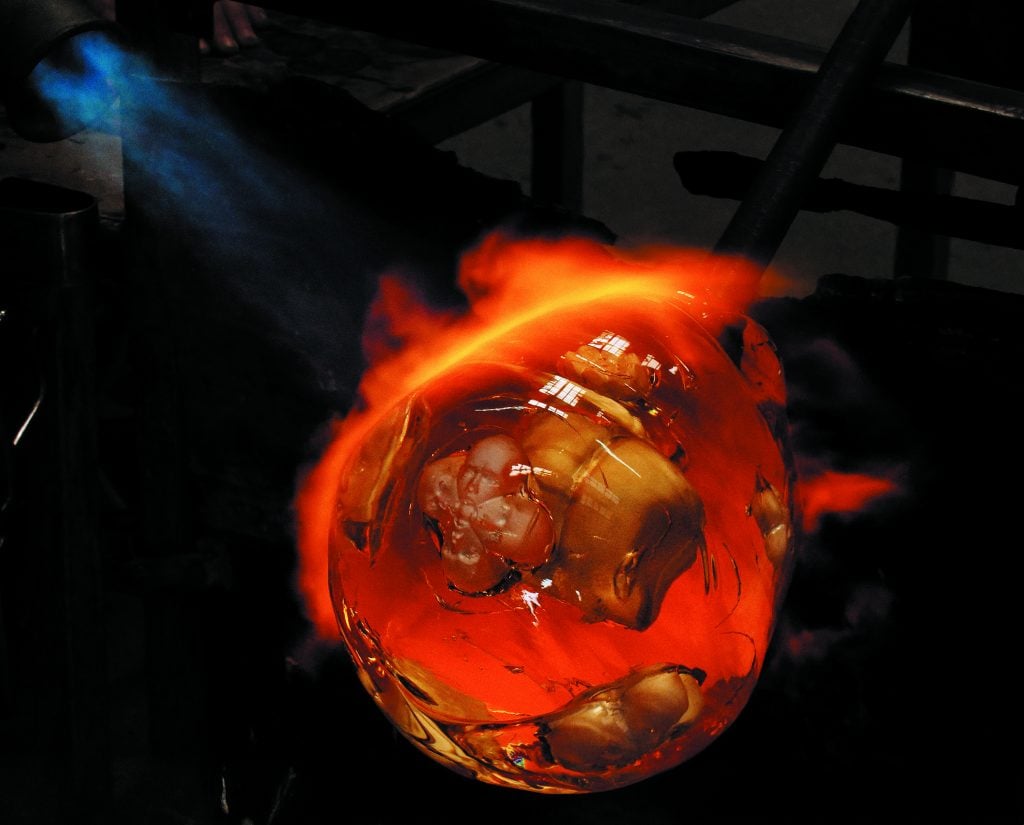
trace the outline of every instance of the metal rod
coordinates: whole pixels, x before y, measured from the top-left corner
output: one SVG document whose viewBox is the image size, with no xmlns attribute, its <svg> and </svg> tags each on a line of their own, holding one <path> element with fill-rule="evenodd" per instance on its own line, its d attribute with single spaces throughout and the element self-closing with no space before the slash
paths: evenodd
<svg viewBox="0 0 1024 825">
<path fill-rule="evenodd" d="M 531 196 L 537 201 L 556 204 L 575 212 L 582 212 L 583 170 L 583 89 L 579 82 L 569 81 L 555 87 L 536 97 L 531 104 L 532 130 L 531 153 Z"/>
<path fill-rule="evenodd" d="M 956 49 L 951 49 L 949 39 L 954 34 L 946 29 L 946 25 L 956 23 L 956 9 L 965 6 L 958 0 L 932 0 L 916 7 L 910 18 L 907 59 L 908 65 L 972 76 L 962 70 L 973 45 L 966 37 Z M 948 278 L 949 256 L 949 239 L 914 226 L 900 225 L 897 233 L 894 255 L 894 276 Z M 909 158 L 901 158 L 900 189 L 912 195 L 951 195 L 954 183 L 954 174 L 931 163 Z M 917 139 L 927 141 L 927 134 L 922 132 Z M 960 31 L 956 36 L 961 37 L 970 32 Z"/>
<path fill-rule="evenodd" d="M 716 253 L 740 257 L 764 266 L 770 263 L 799 210 L 801 200 L 815 181 L 835 146 L 842 124 L 888 51 L 909 15 L 913 0 L 860 0 L 822 64 L 811 92 L 791 122 L 778 139 L 747 194 L 716 246 Z"/>
<path fill-rule="evenodd" d="M 378 0 L 374 3 L 338 3 L 331 0 L 262 0 L 266 8 L 416 42 L 775 127 L 785 127 L 815 81 L 825 51 L 800 43 L 618 2 L 579 0 L 563 5 L 548 0 Z M 839 142 L 902 157 L 917 157 L 943 167 L 1014 184 L 1024 181 L 1024 98 L 1023 92 L 894 64 L 883 64 L 863 99 L 862 116 L 846 123 L 838 135 Z M 921 129 L 928 133 L 928 142 L 913 139 Z"/>
<path fill-rule="evenodd" d="M 950 244 L 948 235 L 932 232 L 929 228 L 905 222 L 899 223 L 894 252 L 894 275 L 945 280 L 949 275 Z M 940 198 L 952 198 L 954 175 L 947 170 L 905 159 L 901 163 L 900 176 L 900 189 L 910 199 L 923 200 L 932 197 L 938 202 Z M 1020 219 L 1012 207 L 1002 207 L 1011 217 L 1013 229 L 1006 235 L 1004 246 L 1019 246 L 1024 239 L 1020 237 Z M 999 230 L 1000 222 L 991 224 L 987 222 L 982 225 L 982 231 Z M 955 233 L 962 237 L 963 233 Z"/>
<path fill-rule="evenodd" d="M 877 187 L 834 178 L 817 178 L 801 204 L 802 211 L 822 213 L 849 211 L 932 236 L 964 239 L 984 244 L 1024 250 L 1024 235 L 1021 231 L 1021 214 L 1016 206 L 948 194 Z M 690 194 L 741 201 L 763 164 L 758 159 L 723 151 L 694 151 L 676 153 L 674 165 L 683 186 Z"/>
</svg>

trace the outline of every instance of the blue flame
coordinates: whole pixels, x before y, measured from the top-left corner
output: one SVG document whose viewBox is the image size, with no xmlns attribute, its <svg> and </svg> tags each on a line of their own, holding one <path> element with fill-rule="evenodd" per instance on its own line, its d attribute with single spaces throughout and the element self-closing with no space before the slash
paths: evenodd
<svg viewBox="0 0 1024 825">
<path fill-rule="evenodd" d="M 70 133 L 98 122 L 109 112 L 116 98 L 115 80 L 125 69 L 126 55 L 117 49 L 105 33 L 93 31 L 79 34 L 67 40 L 51 54 L 38 63 L 28 79 L 29 86 L 50 103 L 55 113 Z"/>
<path fill-rule="evenodd" d="M 309 358 L 325 385 L 332 383 L 331 364 L 352 359 L 351 348 L 358 349 L 357 333 L 359 308 L 350 299 L 352 283 L 338 285 L 359 268 L 358 276 L 370 275 L 359 261 L 368 247 L 378 245 L 380 233 L 365 214 L 347 204 L 344 196 L 266 154 L 241 135 L 196 86 L 160 80 L 146 61 L 104 36 L 97 34 L 74 38 L 74 60 L 39 68 L 38 89 L 70 121 L 94 120 L 113 92 L 117 99 L 125 177 L 132 179 L 132 205 L 185 232 L 191 253 L 219 274 L 218 289 L 225 289 L 263 313 Z"/>
<path fill-rule="evenodd" d="M 156 73 L 142 57 L 124 50 L 102 32 L 90 32 L 70 39 L 57 59 L 45 60 L 36 67 L 31 79 L 40 95 L 49 102 L 65 125 L 94 124 L 108 114 L 111 106 L 119 102 L 124 159 L 140 176 L 149 195 L 159 194 L 163 203 L 193 224 L 200 227 L 236 203 L 252 202 L 253 195 L 266 196 L 266 192 L 253 192 L 254 184 L 244 176 L 244 168 L 253 166 L 245 157 L 251 153 L 213 110 L 187 89 L 157 78 Z M 231 200 L 225 196 L 228 188 L 237 193 Z"/>
</svg>

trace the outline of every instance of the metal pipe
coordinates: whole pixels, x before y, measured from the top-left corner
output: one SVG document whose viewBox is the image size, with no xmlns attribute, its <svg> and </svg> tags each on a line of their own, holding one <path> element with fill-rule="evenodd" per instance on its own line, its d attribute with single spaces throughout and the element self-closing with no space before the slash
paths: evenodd
<svg viewBox="0 0 1024 825">
<path fill-rule="evenodd" d="M 608 0 L 576 0 L 570 5 L 544 0 L 379 0 L 373 3 L 338 3 L 331 0 L 262 0 L 259 5 L 291 14 L 386 35 L 771 126 L 784 128 L 813 84 L 825 52 L 800 43 Z M 858 119 L 845 123 L 838 136 L 839 142 L 902 157 L 917 157 L 939 166 L 1010 183 L 1024 182 L 1024 93 L 896 64 L 883 64 L 867 91 Z M 911 139 L 924 131 L 928 142 Z"/>
<path fill-rule="evenodd" d="M 851 116 L 853 108 L 908 18 L 914 0 L 861 0 L 850 16 L 822 64 L 814 86 L 794 118 L 780 136 L 715 248 L 718 254 L 737 256 L 764 266 L 770 263 L 800 208 L 800 203 L 834 149 L 843 121 Z"/>
<path fill-rule="evenodd" d="M 105 19 L 83 0 L 0 0 L 0 94 L 5 104 L 12 127 L 25 139 L 43 142 L 61 140 L 90 125 L 85 111 L 101 112 L 113 103 L 114 91 L 92 87 L 88 93 L 95 98 L 88 109 L 73 110 L 52 99 L 42 88 L 46 73 L 75 77 L 84 76 L 88 70 L 79 48 L 85 38 L 100 36 L 121 40 L 122 32 L 116 24 Z"/>
<path fill-rule="evenodd" d="M 87 31 L 115 29 L 111 23 L 105 20 L 83 0 L 0 0 L 0 35 L 3 39 L 0 51 L 0 73 L 6 78 L 27 77 L 35 66 L 49 54 L 56 45 L 69 38 Z"/>
<path fill-rule="evenodd" d="M 891 189 L 855 183 L 835 178 L 817 178 L 801 204 L 802 211 L 822 213 L 848 211 L 931 235 L 969 240 L 983 244 L 1024 250 L 1024 235 L 1021 231 L 1021 215 L 1019 207 L 953 195 L 910 191 L 905 188 Z M 741 201 L 763 164 L 757 159 L 728 152 L 695 151 L 676 153 L 673 164 L 684 187 L 690 194 Z"/>
<path fill-rule="evenodd" d="M 15 467 L 4 562 L 17 586 L 4 592 L 4 609 L 20 620 L 8 623 L 12 634 L 7 641 L 16 701 L 26 707 L 25 719 L 35 719 L 32 740 L 65 744 L 66 752 L 51 748 L 39 770 L 56 775 L 69 774 L 66 802 L 79 821 L 91 821 L 106 802 L 111 779 L 107 747 L 105 611 L 97 494 L 99 475 L 96 437 L 95 336 L 92 285 L 99 219 L 97 200 L 85 193 L 18 178 L 0 180 L 0 240 L 5 266 L 0 284 L 0 303 L 7 308 L 21 345 L 0 355 L 5 366 L 37 374 L 41 391 L 36 404 L 17 429 L 11 457 Z"/>
</svg>

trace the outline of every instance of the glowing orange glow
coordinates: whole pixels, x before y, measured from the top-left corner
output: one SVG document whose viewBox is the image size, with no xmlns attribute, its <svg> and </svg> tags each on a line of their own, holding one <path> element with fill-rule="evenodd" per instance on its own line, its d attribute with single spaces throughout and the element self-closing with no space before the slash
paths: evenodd
<svg viewBox="0 0 1024 825">
<path fill-rule="evenodd" d="M 338 625 L 327 584 L 327 541 L 330 534 L 338 479 L 348 459 L 351 447 L 347 438 L 341 438 L 337 422 L 333 428 L 334 437 L 317 464 L 307 475 L 295 501 L 297 514 L 298 546 L 300 551 L 297 584 L 306 604 L 306 611 L 316 633 L 323 638 L 338 638 Z M 354 427 L 350 422 L 349 431 Z"/>
<path fill-rule="evenodd" d="M 720 311 L 742 312 L 758 294 L 758 269 L 736 266 L 714 280 L 708 279 L 713 267 L 705 253 L 671 248 L 620 250 L 583 239 L 517 240 L 495 233 L 462 257 L 458 284 L 470 302 L 470 313 L 457 317 L 417 305 L 395 280 L 384 277 L 375 315 L 385 315 L 392 325 L 387 334 L 402 340 L 402 347 L 391 350 L 376 337 L 368 345 L 383 360 L 372 363 L 360 386 L 360 395 L 372 406 L 411 391 L 507 337 L 510 332 L 540 318 L 602 300 L 670 299 L 681 293 L 693 295 L 695 302 Z"/>
<path fill-rule="evenodd" d="M 498 784 L 561 793 L 600 790 L 637 781 L 691 757 L 733 722 L 757 681 L 793 557 L 793 471 L 787 460 L 784 381 L 768 335 L 742 313 L 764 282 L 753 267 L 715 268 L 706 254 L 674 249 L 619 250 L 581 239 L 517 240 L 495 233 L 463 257 L 459 283 L 470 304 L 465 315 L 432 312 L 396 279 L 385 278 L 370 317 L 366 348 L 372 364 L 360 383 L 359 402 L 334 428 L 332 442 L 297 495 L 301 587 L 318 634 L 344 640 L 372 697 L 403 733 L 432 758 Z"/>
<path fill-rule="evenodd" d="M 801 475 L 798 491 L 803 529 L 808 534 L 817 529 L 823 517 L 828 514 L 854 513 L 863 510 L 874 501 L 897 492 L 900 486 L 890 478 L 860 473 L 846 473 L 827 469 L 814 476 Z"/>
<path fill-rule="evenodd" d="M 370 366 L 359 384 L 360 405 L 334 427 L 334 438 L 315 468 L 306 476 L 297 497 L 299 562 L 298 584 L 316 631 L 325 638 L 337 638 L 338 628 L 327 584 L 327 545 L 340 472 L 361 440 L 379 421 L 391 403 L 505 338 L 510 331 L 540 318 L 603 299 L 624 300 L 670 299 L 682 292 L 694 296 L 695 303 L 713 311 L 742 312 L 767 284 L 780 283 L 779 276 L 741 265 L 717 270 L 728 274 L 709 279 L 714 263 L 704 252 L 667 247 L 617 249 L 584 239 L 516 239 L 495 232 L 462 257 L 458 284 L 470 302 L 471 312 L 461 315 L 429 308 L 400 278 L 382 276 L 377 298 L 370 312 L 364 344 Z M 709 314 L 708 323 L 722 322 Z"/>
</svg>

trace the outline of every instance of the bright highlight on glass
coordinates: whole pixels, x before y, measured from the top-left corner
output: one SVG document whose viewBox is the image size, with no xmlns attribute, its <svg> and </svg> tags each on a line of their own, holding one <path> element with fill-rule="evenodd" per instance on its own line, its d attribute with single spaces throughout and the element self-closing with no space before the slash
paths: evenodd
<svg viewBox="0 0 1024 825">
<path fill-rule="evenodd" d="M 708 746 L 739 714 L 757 681 L 789 576 L 795 536 L 782 374 L 773 346 L 761 327 L 699 286 L 708 264 L 669 253 L 636 259 L 588 242 L 513 241 L 495 237 L 467 257 L 467 270 L 489 270 L 494 281 L 534 282 L 519 297 L 459 330 L 441 329 L 420 367 L 367 379 L 368 405 L 342 423 L 338 438 L 300 500 L 307 554 L 319 553 L 328 575 L 318 580 L 315 559 L 308 562 L 309 586 L 330 586 L 331 606 L 364 686 L 400 731 L 431 758 L 487 782 L 552 794 L 597 791 L 628 785 L 679 764 Z"/>
</svg>

